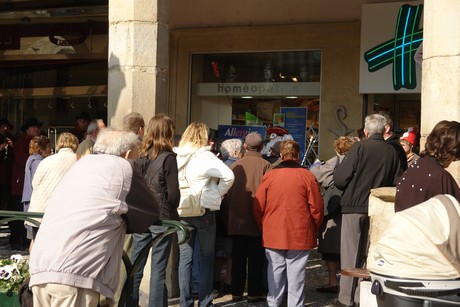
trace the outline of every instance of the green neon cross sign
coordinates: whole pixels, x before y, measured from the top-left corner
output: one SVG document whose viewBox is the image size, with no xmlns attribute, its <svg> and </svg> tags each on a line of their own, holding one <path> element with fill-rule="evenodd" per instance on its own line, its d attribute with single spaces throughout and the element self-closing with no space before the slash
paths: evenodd
<svg viewBox="0 0 460 307">
<path fill-rule="evenodd" d="M 371 49 L 364 53 L 364 58 L 368 65 L 369 72 L 374 72 L 379 70 L 388 65 L 393 64 L 393 87 L 396 91 L 402 88 L 413 89 L 417 86 L 416 77 L 416 66 L 413 57 L 418 47 L 421 43 L 423 39 L 423 29 L 419 29 L 419 25 L 422 14 L 423 5 L 414 6 L 408 5 L 403 5 L 399 11 L 394 38 L 383 43 Z"/>
</svg>

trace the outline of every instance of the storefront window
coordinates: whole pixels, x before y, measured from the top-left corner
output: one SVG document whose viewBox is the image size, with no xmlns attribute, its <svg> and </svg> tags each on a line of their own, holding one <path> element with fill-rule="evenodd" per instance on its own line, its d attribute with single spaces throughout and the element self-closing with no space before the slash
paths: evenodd
<svg viewBox="0 0 460 307">
<path fill-rule="evenodd" d="M 67 130 L 75 124 L 75 117 L 84 111 L 89 113 L 92 118 L 101 118 L 106 120 L 107 114 L 107 61 L 79 60 L 68 63 L 57 64 L 51 60 L 42 60 L 41 62 L 25 63 L 18 67 L 9 67 L 0 71 L 0 82 L 1 86 L 0 93 L 0 118 L 7 118 L 16 128 L 14 132 L 19 136 L 22 121 L 33 116 L 44 122 L 43 129 L 51 126 L 55 127 L 59 132 Z"/>
<path fill-rule="evenodd" d="M 319 115 L 321 68 L 321 51 L 292 51 L 288 52 L 265 52 L 243 53 L 209 54 L 197 54 L 192 56 L 191 85 L 190 121 L 202 121 L 206 123 L 213 129 L 217 130 L 219 125 L 235 125 L 262 126 L 266 128 L 283 124 L 282 117 L 278 116 L 284 107 L 296 107 L 308 109 L 306 113 L 305 134 L 308 134 L 308 129 L 313 129 L 317 132 L 319 128 Z M 303 144 L 298 144 L 303 148 Z"/>
<path fill-rule="evenodd" d="M 0 67 L 0 118 L 7 118 L 15 127 L 14 133 L 20 135 L 20 128 L 24 120 L 31 117 L 35 117 L 43 123 L 43 130 L 51 127 L 59 132 L 75 125 L 75 117 L 82 112 L 88 112 L 91 118 L 107 119 L 107 50 L 108 46 L 107 23 L 94 21 L 89 23 L 42 24 L 14 26 L 2 25 L 0 29 Z"/>
<path fill-rule="evenodd" d="M 399 134 L 401 134 L 411 128 L 415 129 L 416 131 L 420 131 L 421 105 L 420 94 L 370 94 L 368 97 L 368 110 L 365 114 L 378 113 L 390 116 L 393 121 L 393 131 Z"/>
</svg>

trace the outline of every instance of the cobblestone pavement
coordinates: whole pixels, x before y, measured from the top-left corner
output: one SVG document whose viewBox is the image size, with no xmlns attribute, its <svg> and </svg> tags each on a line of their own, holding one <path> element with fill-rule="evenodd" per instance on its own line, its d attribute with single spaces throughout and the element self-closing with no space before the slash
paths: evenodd
<svg viewBox="0 0 460 307">
<path fill-rule="evenodd" d="M 307 275 L 305 289 L 305 306 L 312 307 L 318 307 L 325 306 L 337 300 L 337 294 L 324 293 L 320 293 L 314 290 L 327 282 L 327 273 L 326 269 L 323 265 L 320 254 L 315 251 L 313 251 L 310 255 L 306 270 L 307 270 Z M 0 226 L 0 258 L 4 258 L 9 257 L 14 254 L 20 254 L 24 256 L 28 256 L 28 251 L 11 250 L 8 240 L 9 235 L 9 231 L 6 226 Z M 244 301 L 236 303 L 232 302 L 231 294 L 214 299 L 214 306 L 219 307 L 263 307 L 267 306 L 265 302 L 257 303 L 249 303 Z M 178 299 L 179 298 L 169 299 L 169 306 L 177 307 L 179 306 Z M 197 306 L 197 302 L 195 302 L 195 306 Z"/>
<path fill-rule="evenodd" d="M 337 299 L 337 294 L 317 292 L 315 289 L 327 283 L 328 279 L 327 275 L 327 271 L 321 259 L 321 255 L 314 250 L 310 255 L 306 270 L 307 270 L 307 273 L 305 289 L 305 306 L 312 307 L 317 307 L 326 306 L 336 301 Z M 264 302 L 258 303 L 249 303 L 244 301 L 236 303 L 232 302 L 232 298 L 231 295 L 227 295 L 213 300 L 214 306 L 219 307 L 264 307 L 268 305 Z M 179 307 L 178 299 L 170 299 L 168 306 Z M 194 306 L 198 306 L 196 301 Z"/>
</svg>

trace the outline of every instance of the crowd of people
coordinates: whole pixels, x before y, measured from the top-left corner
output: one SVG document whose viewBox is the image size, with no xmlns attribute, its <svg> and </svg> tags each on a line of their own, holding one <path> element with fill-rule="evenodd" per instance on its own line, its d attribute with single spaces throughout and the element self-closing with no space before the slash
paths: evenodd
<svg viewBox="0 0 460 307">
<path fill-rule="evenodd" d="M 217 153 L 208 125 L 200 122 L 192 122 L 177 141 L 173 119 L 164 114 L 155 114 L 146 124 L 141 114 L 133 112 L 125 116 L 121 129 L 106 126 L 99 120 L 93 120 L 83 111 L 72 131 L 61 133 L 56 143 L 55 154 L 51 154 L 50 139 L 40 135 L 41 122 L 34 118 L 28 119 L 21 128 L 23 135 L 15 141 L 11 134 L 12 125 L 5 119 L 0 120 L 1 137 L 0 154 L 0 190 L 3 210 L 45 212 L 39 228 L 33 223 L 10 222 L 12 249 L 30 249 L 30 274 L 35 306 L 97 306 L 103 297 L 110 306 L 115 303 L 120 290 L 120 267 L 123 250 L 128 253 L 132 262 L 139 258 L 139 265 L 135 273 L 131 300 L 138 306 L 141 280 L 145 269 L 150 269 L 149 306 L 168 306 L 166 271 L 172 248 L 178 239 L 167 235 L 152 247 L 150 268 L 145 268 L 148 256 L 142 252 L 151 241 L 167 230 L 159 221 L 164 220 L 181 221 L 191 233 L 189 241 L 180 245 L 178 278 L 181 307 L 192 307 L 195 299 L 201 307 L 212 306 L 216 292 L 231 294 L 233 301 L 267 302 L 268 306 L 281 306 L 287 299 L 287 306 L 304 306 L 305 267 L 310 253 L 317 245 L 328 270 L 329 282 L 318 287 L 316 291 L 338 293 L 338 302 L 333 306 L 352 306 L 359 303 L 357 280 L 346 276 L 336 279 L 340 267 L 365 267 L 369 238 L 368 200 L 370 189 L 396 185 L 396 211 L 401 211 L 441 194 L 450 194 L 460 201 L 460 188 L 446 168 L 460 157 L 460 122 L 440 121 L 428 137 L 424 149 L 418 153 L 416 131 L 410 129 L 400 137 L 393 132 L 391 118 L 377 114 L 367 115 L 360 138 L 341 136 L 333 143 L 337 155 L 324 162 L 314 163 L 309 170 L 301 165 L 299 144 L 289 139 L 272 144 L 268 157 L 262 155 L 265 139 L 257 132 L 248 133 L 244 139 L 225 139 Z"/>
</svg>

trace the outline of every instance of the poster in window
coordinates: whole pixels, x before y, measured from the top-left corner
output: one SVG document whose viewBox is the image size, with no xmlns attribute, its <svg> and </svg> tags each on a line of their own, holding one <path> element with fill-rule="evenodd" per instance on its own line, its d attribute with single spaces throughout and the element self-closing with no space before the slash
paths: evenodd
<svg viewBox="0 0 460 307">
<path fill-rule="evenodd" d="M 279 113 L 274 113 L 273 118 L 273 126 L 279 126 L 284 128 L 285 124 L 285 114 Z"/>
</svg>

